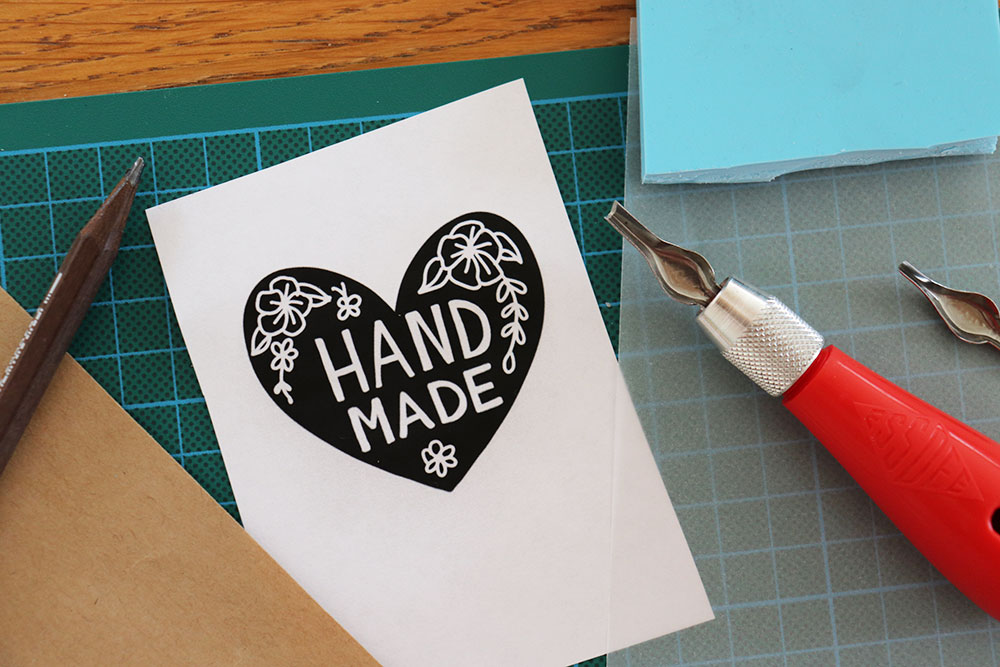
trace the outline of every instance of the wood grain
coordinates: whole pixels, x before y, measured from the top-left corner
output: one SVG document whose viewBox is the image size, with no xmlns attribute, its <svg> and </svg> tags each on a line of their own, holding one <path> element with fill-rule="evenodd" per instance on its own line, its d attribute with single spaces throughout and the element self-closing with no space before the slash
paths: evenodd
<svg viewBox="0 0 1000 667">
<path fill-rule="evenodd" d="M 605 46 L 627 43 L 629 19 L 635 14 L 634 1 L 589 0 L 374 0 L 366 3 L 359 0 L 194 0 L 182 2 L 89 2 L 85 0 L 24 1 L 0 0 L 0 103 L 212 83 Z"/>
</svg>

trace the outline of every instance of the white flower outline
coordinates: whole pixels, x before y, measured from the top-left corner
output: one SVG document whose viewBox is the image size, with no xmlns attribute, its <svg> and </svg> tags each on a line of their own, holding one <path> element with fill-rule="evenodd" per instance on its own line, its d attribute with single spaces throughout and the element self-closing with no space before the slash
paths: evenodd
<svg viewBox="0 0 1000 667">
<path fill-rule="evenodd" d="M 424 469 L 426 474 L 434 474 L 443 479 L 448 473 L 450 469 L 457 467 L 458 461 L 455 455 L 456 449 L 454 445 L 450 444 L 446 445 L 439 439 L 435 439 L 430 441 L 426 447 L 421 451 L 421 457 L 424 463 Z"/>
<path fill-rule="evenodd" d="M 273 357 L 270 364 L 270 368 L 279 373 L 279 380 L 273 388 L 273 393 L 284 395 L 290 404 L 293 402 L 290 393 L 292 388 L 284 379 L 284 373 L 293 371 L 295 359 L 300 355 L 294 344 L 292 338 L 287 337 L 279 341 L 273 341 L 269 348 Z"/>
<path fill-rule="evenodd" d="M 257 324 L 250 341 L 250 356 L 255 357 L 269 351 L 273 357 L 269 365 L 272 370 L 278 373 L 278 380 L 272 389 L 274 394 L 284 396 L 290 406 L 294 401 L 291 394 L 292 388 L 285 380 L 285 373 L 291 373 L 299 353 L 295 347 L 293 339 L 304 331 L 308 317 L 314 309 L 322 307 L 330 303 L 334 298 L 317 286 L 285 274 L 279 274 L 271 279 L 266 289 L 259 291 L 253 302 L 257 313 Z M 335 287 L 330 289 L 350 301 L 351 316 L 360 315 L 360 296 L 347 294 L 345 283 L 341 283 L 340 289 Z M 357 303 L 353 302 L 352 296 L 357 298 Z"/>
<path fill-rule="evenodd" d="M 529 318 L 528 310 L 519 302 L 518 296 L 527 294 L 527 286 L 524 282 L 507 276 L 502 265 L 508 262 L 522 265 L 523 259 L 520 250 L 506 233 L 489 228 L 482 221 L 473 218 L 457 222 L 439 242 L 435 255 L 425 266 L 418 294 L 428 293 L 450 283 L 471 291 L 476 291 L 496 284 L 496 299 L 499 304 L 504 304 L 500 314 L 503 319 L 511 318 L 500 330 L 501 337 L 511 340 L 502 361 L 502 368 L 507 375 L 516 369 L 515 347 L 526 344 L 527 336 L 521 323 Z"/>
<path fill-rule="evenodd" d="M 341 321 L 345 321 L 353 317 L 357 317 L 361 315 L 362 296 L 355 294 L 350 294 L 347 289 L 345 281 L 341 281 L 340 285 L 331 286 L 330 291 L 339 295 L 336 302 L 337 308 L 337 318 Z"/>
</svg>

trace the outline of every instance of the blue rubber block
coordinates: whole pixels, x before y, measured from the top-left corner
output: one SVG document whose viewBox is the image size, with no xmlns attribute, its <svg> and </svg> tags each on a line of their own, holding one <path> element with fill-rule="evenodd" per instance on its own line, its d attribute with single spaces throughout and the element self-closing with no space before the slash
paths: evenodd
<svg viewBox="0 0 1000 667">
<path fill-rule="evenodd" d="M 838 0 L 638 0 L 642 166 L 644 182 L 734 182 L 767 180 L 789 171 L 934 155 L 992 152 L 1000 126 L 1000 32 L 996 0 Z"/>
</svg>

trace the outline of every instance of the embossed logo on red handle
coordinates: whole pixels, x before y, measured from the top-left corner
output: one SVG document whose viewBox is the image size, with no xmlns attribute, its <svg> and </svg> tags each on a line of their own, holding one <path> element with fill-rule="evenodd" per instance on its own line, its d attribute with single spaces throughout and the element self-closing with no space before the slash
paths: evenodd
<svg viewBox="0 0 1000 667">
<path fill-rule="evenodd" d="M 921 415 L 892 412 L 883 408 L 856 402 L 855 407 L 867 427 L 869 441 L 888 474 L 888 478 L 895 483 L 910 488 L 975 500 L 982 500 L 982 495 L 960 454 L 960 447 L 955 447 L 955 437 L 943 424 Z"/>
</svg>

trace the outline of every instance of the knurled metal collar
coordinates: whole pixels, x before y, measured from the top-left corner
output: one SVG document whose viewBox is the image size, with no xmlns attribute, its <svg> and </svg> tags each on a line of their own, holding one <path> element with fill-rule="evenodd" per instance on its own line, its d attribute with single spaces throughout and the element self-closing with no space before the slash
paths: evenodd
<svg viewBox="0 0 1000 667">
<path fill-rule="evenodd" d="M 730 277 L 723 285 L 719 293 L 697 316 L 697 322 L 722 353 L 727 360 L 772 396 L 780 396 L 794 384 L 810 366 L 823 348 L 823 337 L 780 301 Z"/>
</svg>

